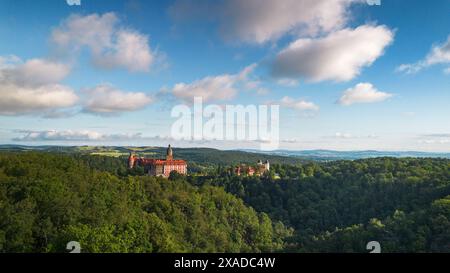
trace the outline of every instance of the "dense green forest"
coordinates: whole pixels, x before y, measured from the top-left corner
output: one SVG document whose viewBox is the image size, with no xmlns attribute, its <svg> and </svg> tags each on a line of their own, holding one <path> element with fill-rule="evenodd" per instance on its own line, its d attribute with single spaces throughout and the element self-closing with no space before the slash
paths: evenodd
<svg viewBox="0 0 450 273">
<path fill-rule="evenodd" d="M 295 229 L 295 234 L 290 240 L 290 245 L 285 251 L 304 252 L 366 252 L 366 242 L 379 240 L 385 252 L 450 252 L 450 159 L 411 159 L 379 158 L 354 161 L 340 161 L 328 163 L 310 163 L 300 166 L 276 165 L 272 167 L 271 174 L 268 178 L 230 176 L 227 172 L 222 172 L 215 177 L 197 178 L 192 182 L 197 185 L 212 185 L 221 186 L 243 200 L 258 211 L 268 213 L 273 220 L 278 220 Z M 273 173 L 279 174 L 280 179 L 273 180 Z"/>
<path fill-rule="evenodd" d="M 267 154 L 263 155 L 253 152 L 249 152 L 237 150 L 221 150 L 210 148 L 181 148 L 173 147 L 173 151 L 176 158 L 181 158 L 186 160 L 195 165 L 206 166 L 213 166 L 222 165 L 226 166 L 235 164 L 237 159 L 239 162 L 248 164 L 257 162 L 262 156 L 266 159 L 273 163 L 280 164 L 293 164 L 304 163 L 307 158 L 299 157 L 291 157 Z M 0 145 L 0 152 L 39 151 L 43 152 L 72 154 L 85 155 L 102 155 L 116 157 L 120 156 L 125 157 L 132 151 L 138 155 L 150 157 L 158 157 L 165 158 L 167 147 L 147 147 L 149 146 L 137 147 L 105 146 L 30 146 L 8 145 Z"/>
<path fill-rule="evenodd" d="M 0 153 L 0 252 L 64 252 L 68 241 L 79 241 L 84 252 L 263 252 L 278 251 L 283 248 L 283 239 L 292 233 L 279 222 L 272 222 L 265 213 L 259 213 L 247 206 L 239 199 L 217 187 L 207 186 L 196 187 L 187 183 L 183 177 L 167 179 L 139 176 L 120 176 L 93 168 L 78 156 L 73 156 L 33 152 L 29 153 Z M 100 162 L 91 166 L 99 166 L 104 158 L 92 157 Z"/>
<path fill-rule="evenodd" d="M 68 241 L 79 241 L 86 252 L 356 252 L 367 252 L 366 245 L 368 241 L 379 241 L 383 252 L 450 252 L 450 159 L 381 158 L 351 161 L 311 162 L 272 165 L 270 173 L 263 177 L 238 177 L 229 172 L 229 166 L 219 164 L 207 174 L 192 173 L 186 177 L 172 174 L 169 180 L 142 176 L 142 170 L 127 170 L 124 158 L 94 156 L 77 153 L 22 152 L 2 152 L 0 156 L 0 252 L 63 252 Z M 239 158 L 233 158 L 235 164 L 241 162 Z"/>
<path fill-rule="evenodd" d="M 28 152 L 33 151 L 64 154 L 77 157 L 89 163 L 95 168 L 121 175 L 128 173 L 124 163 L 127 159 L 131 151 L 138 156 L 153 158 L 165 158 L 167 147 L 154 147 L 150 146 L 136 147 L 106 146 L 32 146 L 10 145 L 0 145 L 0 152 Z M 231 166 L 237 163 L 254 164 L 263 157 L 272 163 L 281 164 L 297 165 L 307 162 L 307 159 L 300 157 L 291 157 L 275 155 L 262 155 L 257 153 L 235 150 L 221 150 L 210 148 L 173 148 L 175 158 L 179 158 L 189 161 L 188 167 L 189 173 L 214 173 L 218 166 Z M 135 174 L 143 174 L 143 170 L 136 169 Z"/>
</svg>

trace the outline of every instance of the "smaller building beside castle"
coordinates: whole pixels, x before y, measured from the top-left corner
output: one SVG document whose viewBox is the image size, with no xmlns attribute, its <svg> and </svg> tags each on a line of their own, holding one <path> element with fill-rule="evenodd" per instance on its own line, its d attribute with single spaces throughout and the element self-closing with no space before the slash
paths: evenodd
<svg viewBox="0 0 450 273">
<path fill-rule="evenodd" d="M 168 177 L 173 170 L 180 174 L 187 175 L 187 162 L 184 160 L 177 160 L 173 159 L 173 152 L 170 144 L 167 149 L 166 155 L 166 159 L 151 159 L 140 157 L 138 157 L 131 152 L 128 161 L 129 168 L 131 169 L 137 166 L 144 167 L 145 173 L 151 176 L 155 176 Z"/>
<path fill-rule="evenodd" d="M 234 173 L 239 176 L 252 176 L 256 175 L 257 176 L 261 176 L 265 174 L 270 171 L 270 164 L 268 160 L 267 160 L 263 163 L 260 159 L 255 167 L 242 164 L 238 165 L 234 170 Z"/>
</svg>

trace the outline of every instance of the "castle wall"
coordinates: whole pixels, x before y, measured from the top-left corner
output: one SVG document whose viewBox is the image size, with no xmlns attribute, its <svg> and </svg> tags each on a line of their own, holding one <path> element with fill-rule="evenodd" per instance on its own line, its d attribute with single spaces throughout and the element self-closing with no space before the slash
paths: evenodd
<svg viewBox="0 0 450 273">
<path fill-rule="evenodd" d="M 135 155 L 130 155 L 128 161 L 129 169 L 133 168 L 138 165 L 144 167 L 144 172 L 151 176 L 159 176 L 168 177 L 173 170 L 183 175 L 187 174 L 187 163 L 183 160 L 172 160 L 172 153 L 169 149 L 167 159 L 149 159 L 136 157 Z"/>
</svg>

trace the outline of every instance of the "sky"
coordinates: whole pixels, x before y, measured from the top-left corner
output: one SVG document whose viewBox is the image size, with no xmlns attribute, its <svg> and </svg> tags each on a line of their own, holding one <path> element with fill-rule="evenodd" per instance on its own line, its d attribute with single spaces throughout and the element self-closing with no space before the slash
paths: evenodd
<svg viewBox="0 0 450 273">
<path fill-rule="evenodd" d="M 181 104 L 190 107 L 194 97 L 202 97 L 204 105 L 280 105 L 279 149 L 300 150 L 317 149 L 450 152 L 450 0 L 381 0 L 378 6 L 363 0 L 218 0 L 214 1 L 196 0 L 149 1 L 139 0 L 81 0 L 78 6 L 74 0 L 0 0 L 0 144 L 45 145 L 95 145 L 156 146 L 210 147 L 222 149 L 258 148 L 259 141 L 175 140 L 171 135 L 171 128 L 177 118 L 170 115 L 174 107 Z"/>
</svg>

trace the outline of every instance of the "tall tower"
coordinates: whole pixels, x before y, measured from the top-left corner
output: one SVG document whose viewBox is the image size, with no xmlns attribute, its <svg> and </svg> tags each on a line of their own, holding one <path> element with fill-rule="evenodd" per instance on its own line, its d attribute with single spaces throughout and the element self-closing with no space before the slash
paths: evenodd
<svg viewBox="0 0 450 273">
<path fill-rule="evenodd" d="M 128 163 L 130 169 L 134 168 L 135 162 L 136 159 L 134 154 L 131 151 L 129 156 Z"/>
<path fill-rule="evenodd" d="M 270 164 L 268 160 L 266 160 L 264 166 L 265 164 L 265 167 L 266 171 L 270 171 Z"/>
<path fill-rule="evenodd" d="M 170 161 L 168 160 L 173 160 L 173 153 L 170 143 L 167 149 L 166 158 L 166 160 Z"/>
</svg>

